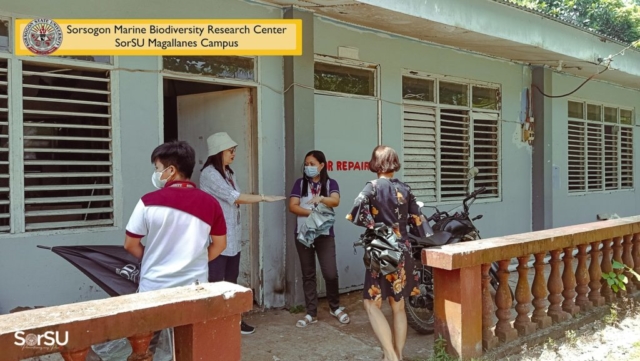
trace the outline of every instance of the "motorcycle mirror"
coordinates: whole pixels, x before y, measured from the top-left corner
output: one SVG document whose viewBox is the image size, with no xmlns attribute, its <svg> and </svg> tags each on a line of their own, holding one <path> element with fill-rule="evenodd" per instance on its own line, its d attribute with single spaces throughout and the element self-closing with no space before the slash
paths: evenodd
<svg viewBox="0 0 640 361">
<path fill-rule="evenodd" d="M 483 215 L 479 215 L 475 217 L 471 220 L 473 221 L 478 220 L 483 218 Z"/>
<path fill-rule="evenodd" d="M 477 176 L 480 172 L 478 168 L 476 167 L 472 167 L 474 168 L 470 168 L 468 172 L 468 179 L 471 179 Z"/>
</svg>

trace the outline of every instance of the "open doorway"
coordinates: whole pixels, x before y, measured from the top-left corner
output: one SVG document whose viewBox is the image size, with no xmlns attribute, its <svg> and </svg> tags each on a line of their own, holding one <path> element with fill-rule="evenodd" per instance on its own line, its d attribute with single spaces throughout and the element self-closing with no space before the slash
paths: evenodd
<svg viewBox="0 0 640 361">
<path fill-rule="evenodd" d="M 258 189 L 257 178 L 257 146 L 256 125 L 257 111 L 254 105 L 255 88 L 164 78 L 163 84 L 164 94 L 164 141 L 181 140 L 189 142 L 196 152 L 196 163 L 192 179 L 198 186 L 201 170 L 208 157 L 206 140 L 212 134 L 218 132 L 227 132 L 238 145 L 235 159 L 231 167 L 236 175 L 241 193 L 253 193 Z M 259 273 L 258 210 L 257 205 L 241 205 L 242 236 L 241 241 L 241 262 L 238 283 L 253 290 L 254 295 L 260 295 Z"/>
</svg>

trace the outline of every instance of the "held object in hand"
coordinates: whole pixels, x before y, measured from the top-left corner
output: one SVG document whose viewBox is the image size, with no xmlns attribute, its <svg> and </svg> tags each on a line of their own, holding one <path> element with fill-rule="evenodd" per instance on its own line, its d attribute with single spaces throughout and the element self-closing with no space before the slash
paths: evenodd
<svg viewBox="0 0 640 361">
<path fill-rule="evenodd" d="M 356 246 L 362 246 L 365 251 L 363 259 L 366 268 L 373 271 L 386 275 L 397 271 L 400 262 L 402 257 L 402 250 L 398 245 L 396 235 L 392 229 L 382 223 L 376 223 L 373 229 L 367 229 L 357 242 L 354 243 L 354 252 Z"/>
</svg>

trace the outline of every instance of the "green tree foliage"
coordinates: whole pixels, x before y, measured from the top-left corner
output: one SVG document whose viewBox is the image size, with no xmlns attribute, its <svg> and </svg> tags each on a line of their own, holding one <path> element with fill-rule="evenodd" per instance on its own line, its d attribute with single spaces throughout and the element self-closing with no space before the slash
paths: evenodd
<svg viewBox="0 0 640 361">
<path fill-rule="evenodd" d="M 615 38 L 628 43 L 633 43 L 640 39 L 640 0 L 509 0 L 512 2 L 550 14 L 567 21 L 571 21 L 604 34 L 610 37 Z M 636 46 L 640 45 L 636 42 Z"/>
</svg>

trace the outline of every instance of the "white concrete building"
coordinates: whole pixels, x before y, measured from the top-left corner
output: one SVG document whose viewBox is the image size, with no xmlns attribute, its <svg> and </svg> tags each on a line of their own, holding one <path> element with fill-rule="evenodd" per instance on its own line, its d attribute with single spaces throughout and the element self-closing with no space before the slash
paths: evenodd
<svg viewBox="0 0 640 361">
<path fill-rule="evenodd" d="M 612 59 L 609 69 L 567 97 L 548 98 L 571 92 L 593 74 L 606 68 L 607 57 L 620 52 L 626 45 L 578 27 L 495 0 L 275 0 L 263 1 L 223 0 L 187 2 L 114 0 L 90 5 L 78 0 L 63 0 L 58 2 L 5 0 L 0 3 L 0 263 L 0 315 L 18 306 L 52 305 L 106 297 L 99 288 L 67 262 L 35 245 L 122 244 L 126 222 L 139 197 L 152 189 L 150 153 L 160 142 L 178 138 L 192 142 L 204 162 L 206 137 L 215 131 L 227 131 L 240 144 L 235 166 L 242 189 L 248 192 L 289 195 L 293 180 L 302 175 L 303 155 L 312 148 L 322 150 L 328 156 L 330 175 L 340 183 L 342 198 L 337 214 L 346 214 L 359 190 L 375 175 L 363 168 L 374 146 L 381 142 L 397 149 L 404 163 L 400 176 L 412 185 L 421 200 L 448 208 L 459 204 L 465 189 L 461 179 L 467 168 L 476 165 L 482 172 L 469 187 L 487 186 L 490 191 L 471 210 L 485 217 L 477 222 L 484 238 L 593 221 L 598 214 L 638 215 L 638 167 L 634 167 L 639 141 L 636 132 L 640 102 L 640 52 L 630 49 Z M 303 55 L 299 57 L 25 57 L 14 55 L 12 18 L 299 18 L 303 20 Z M 294 217 L 287 212 L 285 202 L 244 207 L 244 238 L 241 281 L 253 289 L 257 303 L 270 308 L 302 303 L 299 265 L 293 242 Z M 360 254 L 354 255 L 352 245 L 362 230 L 337 219 L 336 229 L 341 290 L 360 289 L 364 270 Z M 523 140 L 523 129 L 535 131 L 535 141 Z"/>
</svg>

